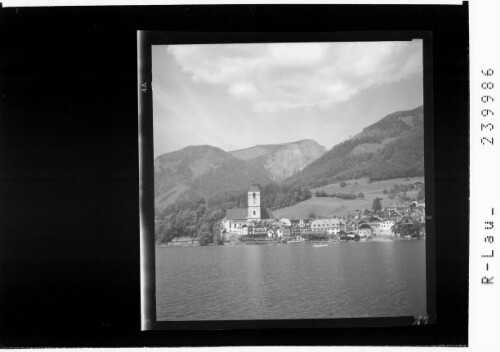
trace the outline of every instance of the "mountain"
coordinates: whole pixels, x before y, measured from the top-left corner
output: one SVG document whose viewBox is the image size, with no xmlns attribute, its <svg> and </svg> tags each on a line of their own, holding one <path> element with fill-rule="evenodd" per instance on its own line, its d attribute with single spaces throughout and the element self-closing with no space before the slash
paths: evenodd
<svg viewBox="0 0 500 352">
<path fill-rule="evenodd" d="M 219 148 L 206 145 L 200 146 L 190 146 L 174 152 L 164 154 L 157 157 L 154 162 L 155 174 L 155 206 L 160 209 L 179 200 L 189 200 L 221 194 L 239 191 L 251 184 L 253 180 L 257 182 L 266 183 L 270 181 L 269 175 L 265 171 L 252 169 L 242 161 Z"/>
<path fill-rule="evenodd" d="M 367 127 L 360 133 L 337 145 L 287 180 L 287 184 L 301 185 L 313 188 L 343 180 L 361 177 L 368 177 L 372 180 L 378 180 L 401 177 L 424 176 L 424 144 L 423 105 L 412 110 L 406 111 L 399 111 L 386 116 L 377 122 Z"/>
<path fill-rule="evenodd" d="M 263 168 L 268 171 L 272 180 L 279 182 L 291 176 L 321 156 L 326 152 L 326 148 L 315 141 L 310 139 L 289 143 L 273 145 L 258 145 L 250 148 L 228 152 L 233 156 L 246 162 L 254 168 Z"/>
<path fill-rule="evenodd" d="M 181 200 L 187 200 L 241 192 L 246 189 L 254 182 L 265 185 L 272 181 L 279 181 L 299 171 L 315 159 L 320 157 L 326 149 L 313 140 L 304 140 L 296 142 L 274 145 L 260 145 L 250 148 L 229 152 L 208 145 L 196 146 L 190 146 L 174 152 L 164 154 L 157 157 L 154 162 L 155 174 L 155 208 L 160 209 Z"/>
<path fill-rule="evenodd" d="M 234 159 L 224 151 L 218 148 L 207 146 L 190 146 L 175 152 L 164 154 L 156 158 L 154 162 L 155 176 L 155 195 L 161 194 L 183 183 L 189 183 L 196 178 L 215 168 L 219 167 L 229 162 Z"/>
</svg>

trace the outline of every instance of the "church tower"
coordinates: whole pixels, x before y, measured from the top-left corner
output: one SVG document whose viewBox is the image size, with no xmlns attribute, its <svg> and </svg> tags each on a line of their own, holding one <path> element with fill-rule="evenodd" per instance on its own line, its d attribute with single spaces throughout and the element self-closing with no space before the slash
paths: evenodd
<svg viewBox="0 0 500 352">
<path fill-rule="evenodd" d="M 248 217 L 247 215 L 248 220 L 257 220 L 257 221 L 261 219 L 260 193 L 260 191 L 258 187 L 254 185 L 253 185 L 249 188 L 248 193 Z"/>
</svg>

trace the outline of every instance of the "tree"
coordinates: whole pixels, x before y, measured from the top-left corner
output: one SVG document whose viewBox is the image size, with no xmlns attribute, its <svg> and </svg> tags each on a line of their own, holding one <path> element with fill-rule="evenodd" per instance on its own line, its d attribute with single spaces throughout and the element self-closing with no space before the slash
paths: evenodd
<svg viewBox="0 0 500 352">
<path fill-rule="evenodd" d="M 423 188 L 421 189 L 420 189 L 417 195 L 417 200 L 421 200 L 425 199 L 425 189 Z"/>
<path fill-rule="evenodd" d="M 323 190 L 319 191 L 316 191 L 315 193 L 316 197 L 328 197 L 328 194 Z"/>
<path fill-rule="evenodd" d="M 341 186 L 339 187 L 343 187 L 342 188 L 346 186 L 347 184 L 345 181 L 341 181 L 339 185 Z"/>
<path fill-rule="evenodd" d="M 377 197 L 378 198 L 375 198 L 372 205 L 372 209 L 373 211 L 377 211 L 382 209 L 381 198 Z"/>
<path fill-rule="evenodd" d="M 201 245 L 205 245 L 213 241 L 213 236 L 210 230 L 210 227 L 208 223 L 203 223 L 198 232 L 198 236 Z"/>
<path fill-rule="evenodd" d="M 224 226 L 219 222 L 213 226 L 213 243 L 216 245 L 223 245 L 223 238 L 222 231 Z"/>
<path fill-rule="evenodd" d="M 308 218 L 316 218 L 316 216 L 312 211 L 310 214 L 309 212 Z"/>
<path fill-rule="evenodd" d="M 360 192 L 357 196 L 357 198 L 364 199 L 364 193 Z"/>
<path fill-rule="evenodd" d="M 399 195 L 399 199 L 402 201 L 409 201 L 410 199 L 410 197 L 408 197 L 406 192 L 401 192 Z"/>
<path fill-rule="evenodd" d="M 416 223 L 408 227 L 404 226 L 401 226 L 397 228 L 397 232 L 399 233 L 401 237 L 409 236 L 413 238 L 420 238 L 421 236 L 421 227 L 422 227 L 420 223 Z"/>
</svg>

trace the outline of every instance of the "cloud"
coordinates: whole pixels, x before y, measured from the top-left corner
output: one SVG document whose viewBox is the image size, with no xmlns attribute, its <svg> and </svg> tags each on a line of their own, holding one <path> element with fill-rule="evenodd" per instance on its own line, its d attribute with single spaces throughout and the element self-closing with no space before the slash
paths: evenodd
<svg viewBox="0 0 500 352">
<path fill-rule="evenodd" d="M 415 40 L 410 42 L 365 42 L 343 43 L 289 43 L 255 44 L 191 45 L 175 45 L 167 47 L 167 54 L 172 56 L 181 69 L 190 76 L 193 81 L 222 87 L 234 98 L 248 101 L 253 110 L 260 113 L 273 113 L 296 109 L 327 108 L 339 103 L 345 102 L 365 89 L 399 81 L 417 75 L 423 75 L 422 60 L 422 41 Z"/>
</svg>

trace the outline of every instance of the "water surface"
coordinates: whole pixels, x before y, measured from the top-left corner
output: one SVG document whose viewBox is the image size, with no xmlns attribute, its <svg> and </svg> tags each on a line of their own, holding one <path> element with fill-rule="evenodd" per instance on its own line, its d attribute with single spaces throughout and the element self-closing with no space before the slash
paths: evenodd
<svg viewBox="0 0 500 352">
<path fill-rule="evenodd" d="M 256 245 L 201 247 L 176 247 L 156 248 L 156 284 L 157 320 L 219 320 L 348 318 L 359 317 L 417 316 L 426 315 L 425 241 L 407 241 L 330 243 L 328 247 L 314 247 L 312 243 L 277 245 Z"/>
</svg>

